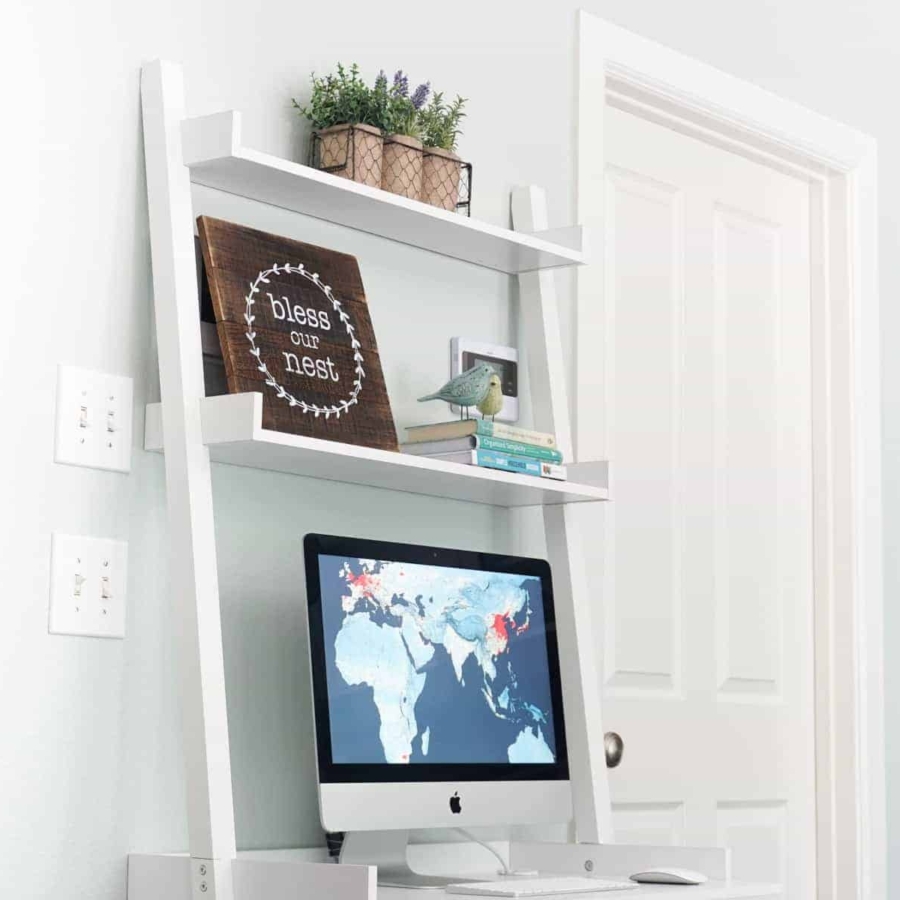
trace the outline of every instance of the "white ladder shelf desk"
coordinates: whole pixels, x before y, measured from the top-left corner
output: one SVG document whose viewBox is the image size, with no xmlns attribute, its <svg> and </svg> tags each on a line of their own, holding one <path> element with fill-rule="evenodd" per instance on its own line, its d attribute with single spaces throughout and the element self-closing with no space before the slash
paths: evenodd
<svg viewBox="0 0 900 900">
<path fill-rule="evenodd" d="M 238 854 L 236 848 L 210 466 L 216 461 L 508 507 L 542 506 L 556 590 L 567 734 L 575 802 L 574 834 L 581 845 L 557 845 L 563 855 L 574 846 L 590 848 L 612 837 L 598 687 L 588 635 L 589 597 L 573 504 L 607 499 L 606 463 L 579 462 L 570 466 L 571 482 L 543 484 L 523 477 L 262 430 L 259 394 L 205 398 L 193 233 L 192 182 L 347 226 L 518 277 L 536 428 L 556 433 L 566 461 L 573 458 L 553 268 L 584 263 L 581 228 L 549 230 L 543 193 L 534 187 L 518 189 L 511 196 L 515 231 L 468 219 L 242 147 L 239 114 L 229 112 L 193 119 L 185 118 L 181 67 L 159 60 L 144 67 L 141 83 L 156 326 L 162 403 L 148 406 L 145 447 L 165 452 L 174 632 L 177 640 L 190 847 L 188 856 L 134 855 L 129 862 L 129 900 L 251 900 L 375 900 L 389 895 L 376 889 L 374 868 Z M 692 858 L 676 851 L 680 864 L 688 867 Z M 727 874 L 727 854 L 720 859 L 724 878 Z"/>
</svg>

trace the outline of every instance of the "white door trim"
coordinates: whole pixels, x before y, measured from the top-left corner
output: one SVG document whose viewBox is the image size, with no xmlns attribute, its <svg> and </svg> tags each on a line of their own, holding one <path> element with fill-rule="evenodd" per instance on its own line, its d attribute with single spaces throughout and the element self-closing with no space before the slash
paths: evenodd
<svg viewBox="0 0 900 900">
<path fill-rule="evenodd" d="M 602 245 L 604 204 L 603 108 L 611 104 L 808 179 L 811 189 L 814 524 L 818 889 L 820 900 L 879 900 L 886 897 L 886 837 L 884 787 L 880 357 L 877 243 L 876 143 L 871 137 L 582 11 L 579 15 L 577 219 L 595 235 L 593 264 L 579 271 L 577 294 L 576 460 L 606 459 L 605 421 L 596 411 L 604 386 L 602 343 L 605 287 Z"/>
</svg>

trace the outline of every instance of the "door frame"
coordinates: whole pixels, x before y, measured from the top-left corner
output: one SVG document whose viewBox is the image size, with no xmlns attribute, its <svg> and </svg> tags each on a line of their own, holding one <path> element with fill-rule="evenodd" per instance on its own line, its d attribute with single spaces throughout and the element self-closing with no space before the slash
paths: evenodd
<svg viewBox="0 0 900 900">
<path fill-rule="evenodd" d="M 576 203 L 578 219 L 595 239 L 593 264 L 578 271 L 576 298 L 575 456 L 579 461 L 608 458 L 603 409 L 597 412 L 597 396 L 604 396 L 603 354 L 596 353 L 605 332 L 603 239 L 605 192 L 603 109 L 611 105 L 807 180 L 810 186 L 813 468 L 813 554 L 816 732 L 817 875 L 819 900 L 879 900 L 886 897 L 886 848 L 883 701 L 883 614 L 879 306 L 876 142 L 872 137 L 582 11 L 578 18 L 577 165 Z"/>
</svg>

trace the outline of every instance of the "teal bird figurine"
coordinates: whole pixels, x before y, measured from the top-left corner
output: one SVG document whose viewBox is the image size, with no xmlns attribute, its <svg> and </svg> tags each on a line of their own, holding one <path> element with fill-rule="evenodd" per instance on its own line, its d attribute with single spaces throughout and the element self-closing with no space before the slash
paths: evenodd
<svg viewBox="0 0 900 900">
<path fill-rule="evenodd" d="M 461 409 L 460 418 L 464 409 L 468 419 L 468 409 L 473 406 L 481 408 L 484 415 L 495 415 L 500 407 L 494 402 L 500 393 L 500 379 L 494 368 L 485 362 L 471 368 L 452 379 L 434 393 L 418 398 L 420 402 L 439 400 L 458 405 Z"/>
</svg>

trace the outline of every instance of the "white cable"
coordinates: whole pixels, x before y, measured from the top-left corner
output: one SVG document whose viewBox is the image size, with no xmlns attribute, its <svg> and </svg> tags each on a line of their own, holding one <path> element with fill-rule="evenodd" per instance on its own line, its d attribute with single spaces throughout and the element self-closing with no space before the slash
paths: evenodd
<svg viewBox="0 0 900 900">
<path fill-rule="evenodd" d="M 509 868 L 508 864 L 503 858 L 500 853 L 485 841 L 483 841 L 466 829 L 457 827 L 454 830 L 471 841 L 478 844 L 490 852 L 501 864 L 503 875 L 509 875 L 513 874 Z"/>
</svg>

